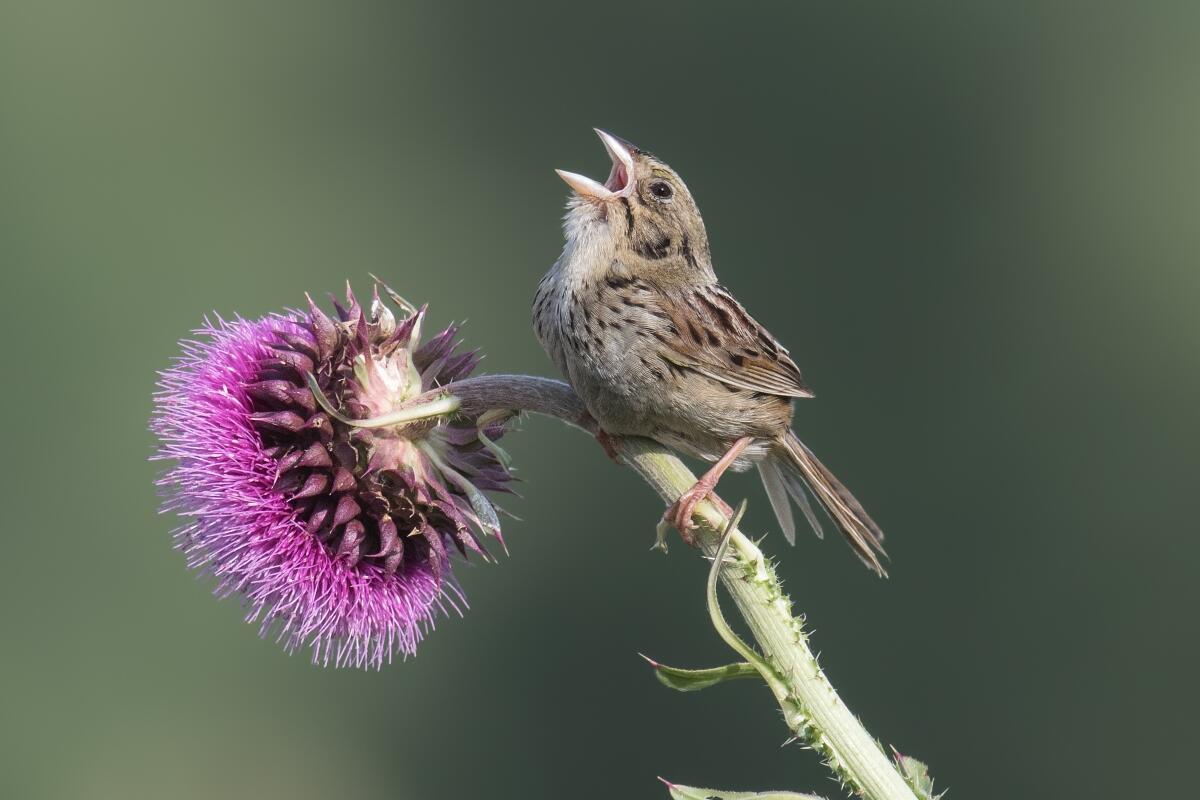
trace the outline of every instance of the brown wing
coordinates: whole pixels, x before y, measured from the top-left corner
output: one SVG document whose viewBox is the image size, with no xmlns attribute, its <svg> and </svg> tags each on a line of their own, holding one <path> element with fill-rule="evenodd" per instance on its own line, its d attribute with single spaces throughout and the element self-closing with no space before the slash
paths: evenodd
<svg viewBox="0 0 1200 800">
<path fill-rule="evenodd" d="M 703 287 L 692 287 L 660 296 L 657 301 L 678 332 L 666 340 L 665 358 L 682 367 L 687 367 L 729 386 L 787 397 L 814 397 L 813 392 L 806 385 L 799 369 L 783 346 L 749 315 L 724 287 L 715 284 Z"/>
</svg>

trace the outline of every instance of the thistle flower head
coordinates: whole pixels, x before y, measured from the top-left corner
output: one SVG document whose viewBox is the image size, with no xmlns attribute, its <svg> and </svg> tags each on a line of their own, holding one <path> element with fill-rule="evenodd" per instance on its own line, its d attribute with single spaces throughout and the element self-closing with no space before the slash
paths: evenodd
<svg viewBox="0 0 1200 800">
<path fill-rule="evenodd" d="M 264 636 L 273 630 L 288 651 L 308 644 L 317 662 L 377 668 L 396 653 L 411 654 L 439 610 L 466 605 L 451 573 L 450 551 L 488 558 L 482 537 L 501 534 L 495 510 L 482 491 L 506 489 L 506 458 L 493 441 L 504 433 L 504 415 L 449 415 L 458 408 L 454 397 L 429 393 L 469 374 L 479 361 L 475 352 L 458 352 L 453 325 L 421 345 L 423 314 L 383 286 L 399 316 L 381 299 L 377 283 L 369 310 L 363 310 L 350 289 L 331 318 L 309 298 L 309 309 L 255 320 L 216 321 L 197 331 L 198 339 L 183 342 L 183 356 L 161 376 L 151 427 L 162 442 L 157 457 L 176 462 L 160 480 L 167 498 L 164 508 L 187 518 L 175 535 L 191 566 L 211 572 L 218 580 L 218 593 L 243 595 Z"/>
</svg>

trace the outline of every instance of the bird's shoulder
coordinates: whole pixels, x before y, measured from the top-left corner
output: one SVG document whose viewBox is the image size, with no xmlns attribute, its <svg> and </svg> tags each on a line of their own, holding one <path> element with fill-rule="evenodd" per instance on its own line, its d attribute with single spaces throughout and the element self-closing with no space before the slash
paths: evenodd
<svg viewBox="0 0 1200 800">
<path fill-rule="evenodd" d="M 746 311 L 729 290 L 717 283 L 659 289 L 653 293 L 653 305 L 670 323 L 664 358 L 680 367 L 692 369 L 729 386 L 787 397 L 813 397 L 799 369 L 784 346 Z"/>
</svg>

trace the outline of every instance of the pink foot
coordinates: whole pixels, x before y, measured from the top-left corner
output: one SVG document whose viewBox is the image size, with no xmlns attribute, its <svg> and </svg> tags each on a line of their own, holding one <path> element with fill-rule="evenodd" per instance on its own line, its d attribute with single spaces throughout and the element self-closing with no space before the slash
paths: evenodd
<svg viewBox="0 0 1200 800">
<path fill-rule="evenodd" d="M 660 528 L 665 524 L 671 524 L 678 530 L 683 541 L 690 546 L 695 546 L 695 537 L 692 533 L 696 526 L 692 519 L 696 506 L 709 495 L 726 516 L 732 515 L 732 509 L 713 492 L 721 476 L 736 460 L 752 441 L 752 437 L 743 437 L 735 442 L 721 458 L 687 491 L 680 496 L 664 513 Z M 662 536 L 660 532 L 658 544 L 663 545 Z"/>
<path fill-rule="evenodd" d="M 615 444 L 616 438 L 602 429 L 599 429 L 595 436 L 597 441 L 611 460 L 618 464 L 622 464 L 616 448 Z"/>
<path fill-rule="evenodd" d="M 727 516 L 733 515 L 732 509 L 713 491 L 715 482 L 709 482 L 701 479 L 664 511 L 662 521 L 676 528 L 685 544 L 695 547 L 696 539 L 692 532 L 697 527 L 693 519 L 696 506 L 705 499 L 709 499 Z"/>
</svg>

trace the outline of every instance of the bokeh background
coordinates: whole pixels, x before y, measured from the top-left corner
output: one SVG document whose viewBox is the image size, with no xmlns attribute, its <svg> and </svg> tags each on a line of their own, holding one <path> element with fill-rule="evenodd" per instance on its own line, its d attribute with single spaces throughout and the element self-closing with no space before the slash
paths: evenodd
<svg viewBox="0 0 1200 800">
<path fill-rule="evenodd" d="M 958 798 L 1179 796 L 1197 745 L 1197 523 L 1200 249 L 1200 14 L 1194 4 L 1082 5 L 1027 3 L 531 4 L 8 1 L 0 7 L 0 279 L 4 352 L 3 565 L 0 598 L 0 796 L 15 798 L 664 798 L 655 777 L 732 788 L 787 787 L 839 794 L 811 753 L 790 746 L 768 693 L 751 681 L 684 696 L 658 686 L 636 652 L 693 667 L 729 661 L 702 610 L 703 562 L 679 546 L 667 558 L 647 551 L 660 504 L 581 433 L 535 418 L 509 442 L 525 483 L 507 530 L 511 559 L 458 569 L 473 606 L 465 618 L 445 620 L 412 660 L 371 673 L 320 669 L 258 638 L 235 601 L 216 601 L 171 548 L 172 518 L 158 515 L 147 423 L 156 373 L 206 313 L 258 315 L 379 272 L 443 322 L 464 318 L 491 371 L 551 372 L 527 323 L 532 288 L 559 251 L 564 189 L 553 166 L 604 176 L 608 162 L 590 127 L 604 126 L 658 153 L 683 173 L 705 212 L 720 276 L 791 349 L 820 396 L 798 408 L 797 430 L 856 491 L 889 533 L 893 578 L 874 580 L 837 540 L 767 538 L 834 682 L 877 737 L 929 762 L 939 783 Z M 754 479 L 735 477 L 725 495 L 751 497 L 750 530 L 768 534 L 772 516 Z"/>
</svg>

